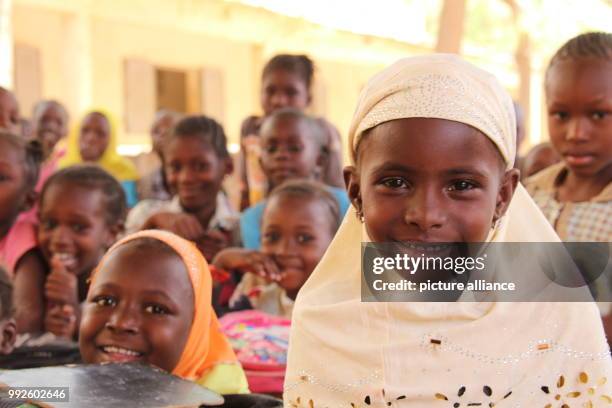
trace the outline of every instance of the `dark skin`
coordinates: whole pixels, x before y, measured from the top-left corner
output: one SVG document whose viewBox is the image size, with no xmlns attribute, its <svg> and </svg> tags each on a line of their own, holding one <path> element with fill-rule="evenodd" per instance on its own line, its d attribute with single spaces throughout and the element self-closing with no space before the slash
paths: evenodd
<svg viewBox="0 0 612 408">
<path fill-rule="evenodd" d="M 104 115 L 98 112 L 92 112 L 84 118 L 80 128 L 79 143 L 80 154 L 83 160 L 87 162 L 96 162 L 102 157 L 109 143 L 111 130 L 109 121 Z"/>
<path fill-rule="evenodd" d="M 14 317 L 6 317 L 0 321 L 0 332 L 1 336 L 0 341 L 0 355 L 9 355 L 13 351 L 16 340 L 17 334 L 16 323 Z"/>
<path fill-rule="evenodd" d="M 34 205 L 36 198 L 36 194 L 33 190 L 33 186 L 28 186 L 26 170 L 24 167 L 25 157 L 25 152 L 6 140 L 0 140 L 0 237 L 4 237 L 10 229 L 20 213 L 28 210 Z"/>
<path fill-rule="evenodd" d="M 333 226 L 335 222 L 325 204 L 314 199 L 290 197 L 273 197 L 267 205 L 262 220 L 262 251 L 257 251 L 238 248 L 228 248 L 217 255 L 213 265 L 226 270 L 238 270 L 244 273 L 253 273 L 279 285 L 285 290 L 288 297 L 295 300 L 298 292 L 315 268 L 332 240 L 335 233 Z"/>
<path fill-rule="evenodd" d="M 562 202 L 579 202 L 588 201 L 599 194 L 612 180 L 612 62 L 599 59 L 563 60 L 552 66 L 546 77 L 546 92 L 550 138 L 553 145 L 564 161 L 569 171 L 557 190 L 557 199 Z"/>
<path fill-rule="evenodd" d="M 56 144 L 68 134 L 68 119 L 62 109 L 56 103 L 47 103 L 37 110 L 33 125 L 35 137 L 39 140 L 43 148 L 43 156 L 46 160 L 51 154 Z"/>
<path fill-rule="evenodd" d="M 142 229 L 157 228 L 171 231 L 189 240 L 198 242 L 200 248 L 207 259 L 211 260 L 218 251 L 228 245 L 229 239 L 227 232 L 223 231 L 207 231 L 206 229 L 216 210 L 216 197 L 221 188 L 224 177 L 232 172 L 233 166 L 230 158 L 220 158 L 211 146 L 198 135 L 175 137 L 164 146 L 164 170 L 170 191 L 178 195 L 181 205 L 185 212 L 180 214 L 165 212 L 161 212 L 153 215 L 145 223 Z"/>
<path fill-rule="evenodd" d="M 262 85 L 260 97 L 261 105 L 266 116 L 279 109 L 290 107 L 302 110 L 306 109 L 311 101 L 310 91 L 302 77 L 297 73 L 281 69 L 277 69 L 268 73 L 262 80 Z"/>
<path fill-rule="evenodd" d="M 87 280 L 90 273 L 97 264 L 106 250 L 111 246 L 123 228 L 122 224 L 108 225 L 106 217 L 106 202 L 102 191 L 68 183 L 57 183 L 48 187 L 41 201 L 39 218 L 40 222 L 38 234 L 39 247 L 48 264 L 49 273 L 35 278 L 36 286 L 28 286 L 29 292 L 23 289 L 24 296 L 40 300 L 41 312 L 44 316 L 43 324 L 45 329 L 61 337 L 71 338 L 76 334 L 80 313 L 80 302 L 84 299 L 87 289 Z M 23 305 L 23 316 L 29 312 Z M 41 278 L 44 283 L 41 291 L 40 284 Z M 72 206 L 66 206 L 65 202 L 71 202 Z"/>
<path fill-rule="evenodd" d="M 141 361 L 171 372 L 177 364 L 187 341 L 194 315 L 194 300 L 193 289 L 185 266 L 181 258 L 176 254 L 140 246 L 133 240 L 118 248 L 111 256 L 96 277 L 87 298 L 79 334 L 79 339 L 81 354 L 85 363 L 122 362 Z"/>
<path fill-rule="evenodd" d="M 295 118 L 283 118 L 275 121 L 271 124 L 264 124 L 261 133 L 261 145 L 262 151 L 260 163 L 268 181 L 270 190 L 288 180 L 298 178 L 315 178 L 319 174 L 324 165 L 324 157 L 322 153 L 322 147 L 314 138 L 308 126 Z"/>
<path fill-rule="evenodd" d="M 356 209 L 363 213 L 366 229 L 373 242 L 481 242 L 485 240 L 495 221 L 501 217 L 507 209 L 519 179 L 519 171 L 515 169 L 506 170 L 501 155 L 493 144 L 484 134 L 465 124 L 441 119 L 410 118 L 385 122 L 373 128 L 361 143 L 357 155 L 357 165 L 347 167 L 344 172 L 349 196 Z"/>
<path fill-rule="evenodd" d="M 151 138 L 153 150 L 156 153 L 161 156 L 162 152 L 164 138 L 172 128 L 175 125 L 177 117 L 175 113 L 164 111 L 159 111 L 156 115 L 150 131 Z"/>
<path fill-rule="evenodd" d="M 29 210 L 35 202 L 36 194 L 27 183 L 26 174 L 23 165 L 25 160 L 24 153 L 15 148 L 16 147 L 4 140 L 0 144 L 0 236 L 4 237 L 13 225 L 20 212 Z M 42 327 L 42 320 L 43 316 L 40 304 L 41 300 L 37 298 L 31 298 L 30 294 L 42 287 L 41 277 L 44 277 L 45 269 L 44 261 L 37 249 L 32 249 L 24 254 L 15 264 L 14 277 L 14 303 L 17 309 L 15 315 L 17 327 L 20 332 L 40 331 Z"/>
<path fill-rule="evenodd" d="M 550 70 L 546 78 L 546 94 L 548 114 L 548 123 L 551 142 L 564 161 L 569 171 L 566 177 L 557 188 L 557 200 L 563 202 L 581 202 L 588 201 L 600 194 L 603 189 L 612 182 L 612 62 L 608 60 L 584 58 L 576 60 L 567 60 L 556 63 Z M 608 339 L 612 338 L 612 314 L 603 317 L 605 331 Z"/>
<path fill-rule="evenodd" d="M 20 126 L 20 120 L 18 103 L 13 93 L 0 86 L 0 129 L 7 130 L 15 134 L 19 134 Z"/>
</svg>

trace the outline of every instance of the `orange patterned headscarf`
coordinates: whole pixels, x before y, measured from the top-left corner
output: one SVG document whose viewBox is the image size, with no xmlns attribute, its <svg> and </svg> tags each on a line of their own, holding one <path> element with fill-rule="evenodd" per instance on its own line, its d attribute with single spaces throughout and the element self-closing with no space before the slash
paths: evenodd
<svg viewBox="0 0 612 408">
<path fill-rule="evenodd" d="M 145 230 L 126 236 L 112 246 L 103 258 L 91 277 L 91 288 L 98 272 L 108 260 L 111 254 L 119 247 L 131 241 L 142 238 L 149 238 L 158 240 L 169 246 L 178 254 L 185 264 L 193 288 L 194 298 L 194 317 L 187 341 L 180 358 L 172 374 L 191 380 L 197 380 L 217 364 L 237 363 L 237 359 L 228 341 L 220 329 L 216 315 L 212 307 L 212 277 L 206 261 L 194 244 L 170 232 L 158 230 Z"/>
</svg>

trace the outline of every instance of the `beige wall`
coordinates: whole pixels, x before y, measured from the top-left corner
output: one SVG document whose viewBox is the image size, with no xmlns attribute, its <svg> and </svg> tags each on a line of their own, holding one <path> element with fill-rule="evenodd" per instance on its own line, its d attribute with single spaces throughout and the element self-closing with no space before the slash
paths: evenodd
<svg viewBox="0 0 612 408">
<path fill-rule="evenodd" d="M 140 58 L 155 65 L 183 69 L 195 69 L 207 67 L 219 68 L 224 74 L 225 112 L 224 125 L 232 140 L 237 136 L 242 118 L 254 109 L 256 87 L 249 69 L 253 62 L 251 45 L 196 34 L 124 23 L 92 17 L 89 23 L 91 45 L 88 50 L 76 47 L 73 31 L 79 29 L 78 25 L 83 23 L 78 15 L 19 5 L 14 7 L 15 41 L 36 47 L 41 50 L 43 97 L 56 98 L 65 103 L 74 117 L 78 117 L 90 106 L 104 108 L 114 115 L 122 129 L 124 112 L 124 59 L 129 58 Z M 143 134 L 121 134 L 121 143 L 148 143 L 147 136 Z M 76 68 L 89 67 L 92 72 L 84 73 Z M 85 90 L 90 80 L 90 91 Z"/>
<path fill-rule="evenodd" d="M 325 116 L 336 125 L 345 139 L 360 89 L 372 74 L 398 58 L 432 51 L 396 41 L 322 28 L 313 24 L 254 8 L 213 0 L 185 3 L 162 0 L 13 0 L 13 26 L 15 43 L 34 47 L 40 50 L 42 97 L 58 99 L 66 104 L 73 117 L 79 117 L 90 107 L 106 108 L 115 116 L 120 125 L 120 144 L 148 145 L 147 133 L 124 132 L 125 105 L 124 63 L 126 59 L 145 61 L 152 65 L 189 70 L 211 68 L 221 72 L 223 86 L 222 103 L 223 122 L 230 141 L 237 142 L 241 122 L 244 117 L 260 112 L 259 93 L 261 69 L 269 57 L 278 52 L 306 53 L 316 61 L 318 76 L 322 84 L 315 86 L 315 97 L 325 97 L 315 103 L 314 111 Z M 516 75 L 513 61 L 495 61 L 471 57 L 474 62 L 495 72 L 512 92 L 516 89 Z M 31 107 L 24 107 L 24 113 L 30 112 Z M 345 159 L 348 150 L 344 141 Z"/>
<path fill-rule="evenodd" d="M 185 21 L 185 12 L 174 19 L 168 14 L 178 9 L 169 7 L 169 3 L 157 2 L 158 11 L 154 14 L 151 8 L 141 14 L 133 6 L 139 2 L 119 2 L 127 9 L 119 8 L 119 3 L 112 1 L 101 3 L 91 2 L 43 0 L 16 0 L 13 9 L 14 41 L 40 50 L 42 98 L 55 98 L 66 104 L 73 118 L 78 118 L 90 107 L 104 108 L 114 115 L 120 126 L 120 143 L 125 144 L 148 144 L 146 133 L 128 133 L 124 131 L 125 111 L 124 60 L 129 59 L 143 60 L 157 66 L 190 70 L 205 68 L 218 69 L 223 75 L 223 122 L 230 141 L 237 142 L 242 119 L 248 115 L 260 113 L 259 94 L 261 68 L 269 57 L 278 52 L 307 53 L 316 61 L 317 76 L 321 82 L 316 96 L 326 98 L 317 102 L 315 113 L 323 114 L 338 127 L 342 135 L 346 134 L 360 89 L 371 75 L 388 63 L 400 57 L 415 54 L 419 49 L 402 43 L 325 30 L 309 24 L 293 25 L 294 20 L 248 8 L 217 9 L 222 2 L 202 3 L 197 10 L 201 23 L 193 25 L 193 17 Z M 25 115 L 32 110 L 29 105 L 23 109 Z M 242 25 L 250 32 L 239 31 Z M 112 2 L 117 7 L 111 11 Z"/>
</svg>

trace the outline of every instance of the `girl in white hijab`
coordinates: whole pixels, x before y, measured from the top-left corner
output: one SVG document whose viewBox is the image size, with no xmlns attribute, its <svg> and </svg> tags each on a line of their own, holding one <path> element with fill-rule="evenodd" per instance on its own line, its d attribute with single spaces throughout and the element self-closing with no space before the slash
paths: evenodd
<svg viewBox="0 0 612 408">
<path fill-rule="evenodd" d="M 453 55 L 435 55 L 402 59 L 372 78 L 361 94 L 349 133 L 353 164 L 344 171 L 353 206 L 321 262 L 300 291 L 294 309 L 284 398 L 287 407 L 468 407 L 562 407 L 611 406 L 609 380 L 612 364 L 597 309 L 593 303 L 504 303 L 500 302 L 414 303 L 361 302 L 361 242 L 417 241 L 422 242 L 558 242 L 559 239 L 518 181 L 518 171 L 513 169 L 516 125 L 511 98 L 492 76 Z"/>
</svg>

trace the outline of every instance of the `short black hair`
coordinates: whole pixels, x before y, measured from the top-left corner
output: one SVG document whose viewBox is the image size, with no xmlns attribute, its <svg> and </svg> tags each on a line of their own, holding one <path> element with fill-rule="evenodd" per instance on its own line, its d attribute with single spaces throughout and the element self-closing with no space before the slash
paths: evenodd
<svg viewBox="0 0 612 408">
<path fill-rule="evenodd" d="M 0 139 L 6 141 L 21 152 L 22 152 L 24 159 L 24 169 L 26 185 L 33 190 L 38 180 L 41 162 L 43 155 L 42 148 L 39 142 L 35 140 L 27 141 L 22 137 L 6 131 L 0 131 Z"/>
<path fill-rule="evenodd" d="M 127 212 L 127 203 L 125 193 L 120 183 L 109 173 L 98 166 L 89 164 L 79 164 L 62 169 L 56 172 L 46 181 L 41 192 L 40 199 L 41 206 L 44 199 L 45 195 L 49 188 L 54 185 L 69 184 L 89 189 L 102 191 L 105 202 L 105 220 L 108 226 L 123 224 L 125 220 Z"/>
<path fill-rule="evenodd" d="M 293 179 L 285 182 L 273 189 L 266 201 L 268 204 L 273 198 L 286 197 L 295 197 L 304 200 L 312 199 L 321 202 L 328 211 L 332 223 L 330 224 L 332 232 L 334 235 L 341 223 L 342 217 L 338 201 L 326 186 L 320 182 L 303 179 Z"/>
<path fill-rule="evenodd" d="M 576 60 L 590 58 L 612 61 L 612 33 L 602 32 L 588 32 L 579 35 L 571 39 L 561 46 L 552 57 L 547 69 L 547 73 L 556 63 L 566 60 Z"/>
<path fill-rule="evenodd" d="M 266 77 L 270 73 L 274 71 L 281 70 L 297 74 L 301 77 L 305 84 L 307 89 L 310 90 L 313 79 L 315 67 L 313 62 L 307 55 L 278 54 L 268 61 L 263 70 L 262 79 Z"/>
<path fill-rule="evenodd" d="M 198 136 L 203 141 L 211 146 L 218 157 L 224 159 L 229 157 L 229 153 L 227 149 L 227 139 L 222 126 L 215 120 L 209 117 L 202 115 L 195 115 L 185 117 L 178 122 L 163 143 L 164 148 L 173 140 L 177 138 Z"/>
<path fill-rule="evenodd" d="M 14 312 L 13 297 L 13 285 L 9 277 L 7 272 L 4 268 L 0 266 L 0 320 L 3 320 L 12 317 Z"/>
</svg>

